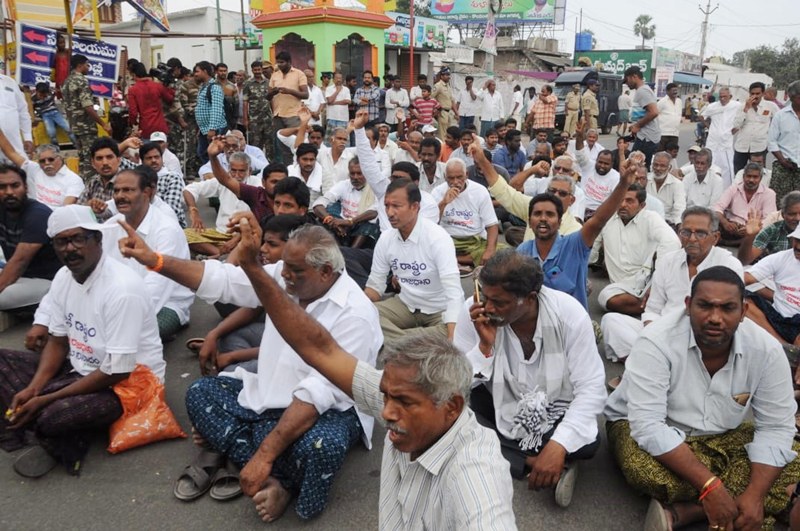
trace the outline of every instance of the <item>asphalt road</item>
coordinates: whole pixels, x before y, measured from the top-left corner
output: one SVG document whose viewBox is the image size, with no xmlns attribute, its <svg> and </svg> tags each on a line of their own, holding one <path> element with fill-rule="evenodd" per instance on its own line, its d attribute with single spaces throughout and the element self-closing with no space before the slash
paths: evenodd
<svg viewBox="0 0 800 531">
<path fill-rule="evenodd" d="M 15 454 L 0 453 L 0 530 L 109 530 L 259 529 L 263 526 L 250 499 L 244 498 L 222 503 L 205 497 L 190 503 L 179 502 L 172 494 L 173 484 L 183 467 L 191 461 L 195 451 L 189 439 L 162 442 L 112 456 L 105 451 L 103 440 L 99 436 L 84 463 L 82 475 L 75 479 L 59 468 L 39 480 L 22 479 L 11 469 Z M 514 508 L 519 529 L 532 531 L 567 530 L 633 530 L 642 528 L 648 500 L 630 489 L 608 453 L 602 419 L 598 418 L 603 443 L 595 458 L 582 464 L 572 504 L 567 510 L 555 506 L 552 491 L 531 492 L 524 481 L 514 481 Z M 360 444 L 348 456 L 333 488 L 328 508 L 321 516 L 309 522 L 300 521 L 290 506 L 283 518 L 269 526 L 275 529 L 376 529 L 378 524 L 378 505 L 380 462 L 385 430 L 376 426 L 373 451 L 367 451 Z M 167 399 L 183 428 L 188 432 L 190 428 L 183 401 L 187 387 L 200 375 L 196 357 L 182 346 L 187 338 L 204 335 L 219 319 L 214 309 L 201 301 L 194 304 L 190 327 L 164 348 L 167 365 Z M 29 323 L 21 323 L 0 334 L 0 347 L 20 349 Z M 693 142 L 692 126 L 685 124 L 681 136 L 682 152 Z M 621 373 L 622 367 L 604 360 L 608 379 Z M 590 273 L 595 295 L 608 281 Z M 589 313 L 598 321 L 601 314 L 593 296 Z M 603 136 L 600 140 L 605 147 L 614 148 L 614 136 Z M 687 160 L 684 152 L 679 161 Z"/>
</svg>

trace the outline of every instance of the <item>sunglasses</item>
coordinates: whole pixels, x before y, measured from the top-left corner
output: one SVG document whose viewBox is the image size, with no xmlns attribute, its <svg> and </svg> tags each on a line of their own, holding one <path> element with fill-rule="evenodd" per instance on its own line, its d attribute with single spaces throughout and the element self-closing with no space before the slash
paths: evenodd
<svg viewBox="0 0 800 531">
<path fill-rule="evenodd" d="M 557 197 L 565 198 L 571 195 L 571 193 L 567 191 L 562 190 L 553 188 L 547 188 L 547 193 L 553 194 L 559 196 Z"/>
<path fill-rule="evenodd" d="M 40 158 L 38 161 L 40 164 L 51 163 L 57 160 L 57 158 L 55 157 L 49 157 L 45 158 Z"/>
</svg>

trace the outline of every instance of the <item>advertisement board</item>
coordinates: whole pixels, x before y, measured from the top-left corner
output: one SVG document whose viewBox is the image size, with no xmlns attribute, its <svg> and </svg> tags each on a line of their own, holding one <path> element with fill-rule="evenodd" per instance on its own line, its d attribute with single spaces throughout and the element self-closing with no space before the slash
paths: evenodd
<svg viewBox="0 0 800 531">
<path fill-rule="evenodd" d="M 653 66 L 657 69 L 664 67 L 672 68 L 676 72 L 693 73 L 691 74 L 701 75 L 701 69 L 702 63 L 699 55 L 691 54 L 676 50 L 672 50 L 661 47 L 656 47 L 653 52 L 654 57 L 653 62 Z"/>
<path fill-rule="evenodd" d="M 448 24 L 443 21 L 430 18 L 414 16 L 414 48 L 422 48 L 430 50 L 444 50 L 447 36 Z M 410 15 L 394 12 L 385 12 L 387 16 L 396 22 L 384 31 L 386 47 L 409 48 L 411 33 L 410 28 Z"/>
<path fill-rule="evenodd" d="M 563 24 L 566 0 L 501 0 L 501 9 L 495 16 L 497 25 L 513 23 L 530 23 Z M 430 9 L 432 17 L 442 20 L 446 20 L 452 24 L 464 24 L 485 23 L 487 18 L 489 4 L 489 0 L 432 0 Z"/>
<path fill-rule="evenodd" d="M 645 81 L 652 81 L 652 50 L 593 50 L 575 53 L 574 61 L 574 65 L 578 66 L 588 62 L 590 66 L 618 75 L 622 75 L 627 68 L 634 65 L 639 66 L 642 71 Z"/>
</svg>

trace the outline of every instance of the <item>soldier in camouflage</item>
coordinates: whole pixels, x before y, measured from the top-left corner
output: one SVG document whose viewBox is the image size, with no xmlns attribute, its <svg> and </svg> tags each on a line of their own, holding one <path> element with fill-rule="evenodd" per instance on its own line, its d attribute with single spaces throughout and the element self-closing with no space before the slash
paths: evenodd
<svg viewBox="0 0 800 531">
<path fill-rule="evenodd" d="M 90 148 L 98 136 L 97 125 L 101 126 L 107 133 L 111 134 L 111 126 L 103 121 L 94 109 L 94 99 L 86 77 L 89 70 L 88 58 L 83 55 L 77 54 L 72 56 L 70 64 L 71 72 L 64 82 L 62 89 L 65 111 L 77 141 L 75 146 L 78 151 L 79 165 L 79 171 L 85 182 L 93 175 L 94 171 L 91 164 Z"/>
<path fill-rule="evenodd" d="M 269 89 L 269 80 L 263 76 L 263 66 L 261 61 L 256 61 L 251 64 L 253 77 L 245 82 L 242 93 L 244 114 L 244 123 L 248 133 L 248 144 L 264 150 L 268 160 L 272 160 L 274 148 L 271 105 L 267 97 Z"/>
<path fill-rule="evenodd" d="M 175 91 L 176 96 L 172 103 L 166 108 L 164 112 L 168 125 L 168 144 L 181 162 L 182 168 L 182 173 L 186 175 L 186 143 L 185 132 L 189 127 L 185 117 L 185 113 L 180 100 L 180 95 L 182 91 L 183 82 L 181 78 L 181 74 L 183 67 L 181 61 L 176 58 L 172 58 L 167 61 L 167 66 L 172 77 L 171 81 L 167 86 Z"/>
<path fill-rule="evenodd" d="M 200 87 L 195 80 L 191 73 L 187 68 L 182 68 L 182 84 L 180 96 L 180 101 L 184 114 L 184 118 L 187 124 L 187 128 L 185 132 L 186 146 L 183 162 L 185 166 L 184 176 L 186 180 L 195 180 L 198 176 L 199 168 L 203 165 L 197 153 L 197 138 L 199 134 L 199 129 L 195 117 L 195 110 L 197 103 L 197 99 Z"/>
</svg>

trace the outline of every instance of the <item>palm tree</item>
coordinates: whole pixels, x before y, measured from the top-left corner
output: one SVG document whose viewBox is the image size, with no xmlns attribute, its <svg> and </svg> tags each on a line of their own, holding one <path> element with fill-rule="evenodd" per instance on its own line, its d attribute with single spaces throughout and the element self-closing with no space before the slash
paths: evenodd
<svg viewBox="0 0 800 531">
<path fill-rule="evenodd" d="M 636 18 L 633 30 L 635 35 L 642 37 L 642 49 L 644 49 L 646 40 L 650 40 L 654 38 L 656 28 L 655 24 L 650 24 L 652 21 L 652 16 L 643 14 Z"/>
</svg>

